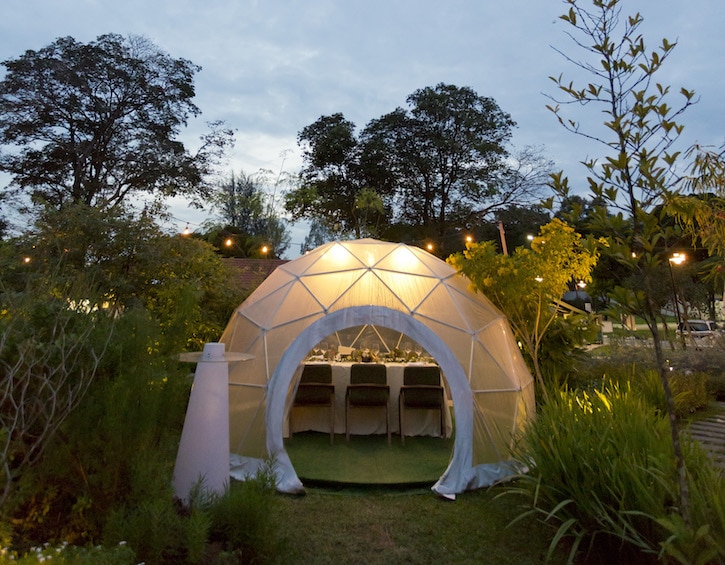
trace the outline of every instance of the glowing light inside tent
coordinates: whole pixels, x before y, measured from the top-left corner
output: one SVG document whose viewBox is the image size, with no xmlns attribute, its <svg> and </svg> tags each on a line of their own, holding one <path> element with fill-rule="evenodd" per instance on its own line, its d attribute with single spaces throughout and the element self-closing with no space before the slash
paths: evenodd
<svg viewBox="0 0 725 565">
<path fill-rule="evenodd" d="M 391 258 L 393 263 L 399 271 L 406 273 L 414 272 L 419 270 L 420 262 L 411 251 L 411 250 L 405 247 L 398 247 L 393 253 Z"/>
</svg>

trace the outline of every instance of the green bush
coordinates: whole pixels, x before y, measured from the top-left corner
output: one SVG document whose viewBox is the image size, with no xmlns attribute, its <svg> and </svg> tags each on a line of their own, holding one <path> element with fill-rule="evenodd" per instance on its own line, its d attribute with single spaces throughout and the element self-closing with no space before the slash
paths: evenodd
<svg viewBox="0 0 725 565">
<path fill-rule="evenodd" d="M 678 418 L 686 417 L 704 408 L 709 404 L 711 398 L 707 390 L 708 375 L 703 373 L 682 373 L 670 372 L 669 384 L 675 405 L 675 413 Z M 658 372 L 650 369 L 637 374 L 631 381 L 634 390 L 653 406 L 662 414 L 667 414 L 667 406 L 663 386 Z"/>
<path fill-rule="evenodd" d="M 213 496 L 202 504 L 210 517 L 209 542 L 218 545 L 222 551 L 237 557 L 242 563 L 268 563 L 277 550 L 278 525 L 275 519 L 275 509 L 278 502 L 272 473 L 260 473 L 256 478 L 240 482 L 233 482 L 223 496 Z"/>
<path fill-rule="evenodd" d="M 538 417 L 527 429 L 514 455 L 532 470 L 505 491 L 525 496 L 530 507 L 523 515 L 537 514 L 556 527 L 551 546 L 552 550 L 565 539 L 572 539 L 571 558 L 581 551 L 588 552 L 636 551 L 656 557 L 665 545 L 673 556 L 677 549 L 688 545 L 702 526 L 713 523 L 713 515 L 719 516 L 715 530 L 722 531 L 722 511 L 706 500 L 710 494 L 725 500 L 722 480 L 708 474 L 709 464 L 695 446 L 688 450 L 687 467 L 693 480 L 705 481 L 692 489 L 702 489 L 692 528 L 684 532 L 677 529 L 672 509 L 679 499 L 672 443 L 668 421 L 659 415 L 643 397 L 625 384 L 609 384 L 600 391 L 566 391 L 541 407 Z M 710 531 L 708 540 L 717 539 L 723 534 Z"/>
<path fill-rule="evenodd" d="M 205 554 L 209 523 L 208 515 L 200 511 L 183 511 L 179 506 L 174 504 L 171 490 L 167 488 L 157 495 L 136 505 L 114 510 L 106 525 L 105 536 L 107 543 L 122 539 L 134 550 L 136 560 L 155 565 L 197 564 L 201 562 Z"/>
</svg>

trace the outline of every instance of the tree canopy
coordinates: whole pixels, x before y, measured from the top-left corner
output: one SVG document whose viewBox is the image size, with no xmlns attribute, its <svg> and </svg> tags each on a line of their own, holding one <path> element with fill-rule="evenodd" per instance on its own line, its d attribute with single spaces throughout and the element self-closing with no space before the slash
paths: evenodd
<svg viewBox="0 0 725 565">
<path fill-rule="evenodd" d="M 282 180 L 280 174 L 274 183 L 270 183 L 270 171 L 261 170 L 254 174 L 247 174 L 242 171 L 238 174 L 232 174 L 218 182 L 211 195 L 212 206 L 218 212 L 218 218 L 204 223 L 204 232 L 201 237 L 216 246 L 223 255 L 242 257 L 280 257 L 290 245 L 290 237 L 285 222 L 278 214 L 275 194 Z M 274 185 L 271 193 L 264 189 L 270 184 Z"/>
<path fill-rule="evenodd" d="M 232 134 L 219 123 L 210 124 L 210 130 L 202 138 L 200 148 L 192 155 L 177 138 L 189 118 L 201 114 L 192 101 L 195 94 L 194 75 L 201 69 L 187 60 L 172 58 L 144 38 L 107 34 L 85 45 L 70 37 L 60 38 L 38 51 L 29 50 L 19 57 L 3 61 L 7 73 L 0 84 L 0 169 L 11 175 L 9 190 L 30 195 L 34 203 L 61 209 L 73 203 L 102 208 L 114 207 L 133 194 L 142 193 L 160 197 L 182 195 L 192 198 L 207 196 L 210 188 L 206 178 L 232 138 Z"/>
<path fill-rule="evenodd" d="M 423 237 L 437 240 L 437 248 L 442 250 L 442 240 L 457 232 L 480 224 L 501 208 L 531 203 L 537 199 L 546 182 L 551 164 L 536 150 L 529 148 L 510 156 L 507 145 L 516 122 L 490 98 L 480 96 L 470 88 L 442 84 L 417 90 L 407 98 L 407 105 L 373 120 L 357 135 L 354 124 L 339 113 L 322 117 L 301 131 L 297 139 L 303 149 L 304 164 L 299 186 L 288 194 L 286 206 L 295 219 L 304 218 L 316 221 L 336 235 L 374 235 L 384 238 L 391 228 L 398 239 L 405 230 L 416 239 Z"/>
<path fill-rule="evenodd" d="M 520 245 L 510 256 L 499 253 L 493 241 L 467 244 L 465 251 L 451 256 L 447 261 L 470 279 L 476 290 L 484 294 L 505 313 L 524 351 L 530 360 L 542 393 L 546 397 L 547 391 L 540 361 L 541 345 L 559 315 L 557 303 L 572 284 L 591 281 L 591 272 L 599 257 L 598 246 L 589 244 L 570 226 L 556 218 L 541 228 L 538 234 L 531 242 L 530 247 Z"/>
</svg>

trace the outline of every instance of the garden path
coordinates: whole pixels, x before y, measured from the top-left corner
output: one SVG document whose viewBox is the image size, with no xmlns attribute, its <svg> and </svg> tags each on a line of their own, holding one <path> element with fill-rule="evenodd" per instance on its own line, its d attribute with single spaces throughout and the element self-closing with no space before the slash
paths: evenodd
<svg viewBox="0 0 725 565">
<path fill-rule="evenodd" d="M 717 413 L 709 418 L 692 422 L 689 428 L 691 434 L 708 453 L 716 467 L 725 470 L 725 402 L 716 402 Z"/>
</svg>

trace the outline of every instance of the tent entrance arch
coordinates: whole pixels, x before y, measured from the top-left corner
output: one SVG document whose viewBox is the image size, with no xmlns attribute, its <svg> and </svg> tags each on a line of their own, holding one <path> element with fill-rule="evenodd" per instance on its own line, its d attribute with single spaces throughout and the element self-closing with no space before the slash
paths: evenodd
<svg viewBox="0 0 725 565">
<path fill-rule="evenodd" d="M 250 362 L 230 366 L 229 378 L 231 475 L 239 479 L 256 472 L 266 459 L 274 458 L 279 489 L 293 491 L 301 487 L 282 445 L 285 402 L 296 368 L 313 347 L 336 329 L 365 324 L 392 328 L 414 338 L 436 359 L 445 374 L 455 410 L 456 430 L 453 461 L 433 489 L 444 496 L 484 486 L 513 475 L 517 469 L 508 455 L 514 434 L 534 413 L 533 379 L 525 364 L 504 316 L 483 296 L 470 290 L 468 281 L 442 260 L 417 247 L 365 239 L 328 243 L 279 267 L 235 310 L 221 338 L 227 351 L 246 353 L 255 356 Z"/>
<path fill-rule="evenodd" d="M 383 307 L 361 306 L 337 311 L 313 323 L 297 337 L 283 355 L 270 381 L 266 414 L 267 440 L 267 449 L 278 465 L 277 477 L 284 480 L 285 484 L 278 485 L 282 490 L 293 492 L 301 490 L 302 485 L 285 450 L 283 441 L 284 423 L 288 392 L 297 368 L 316 344 L 332 333 L 352 327 L 367 324 L 393 329 L 409 336 L 417 341 L 436 359 L 448 381 L 452 397 L 456 420 L 457 431 L 454 442 L 453 456 L 445 473 L 433 487 L 435 491 L 447 492 L 446 477 L 460 475 L 465 468 L 470 467 L 472 452 L 466 449 L 466 437 L 472 436 L 472 405 L 470 388 L 463 370 L 450 350 L 437 335 L 424 325 L 409 315 Z"/>
</svg>

